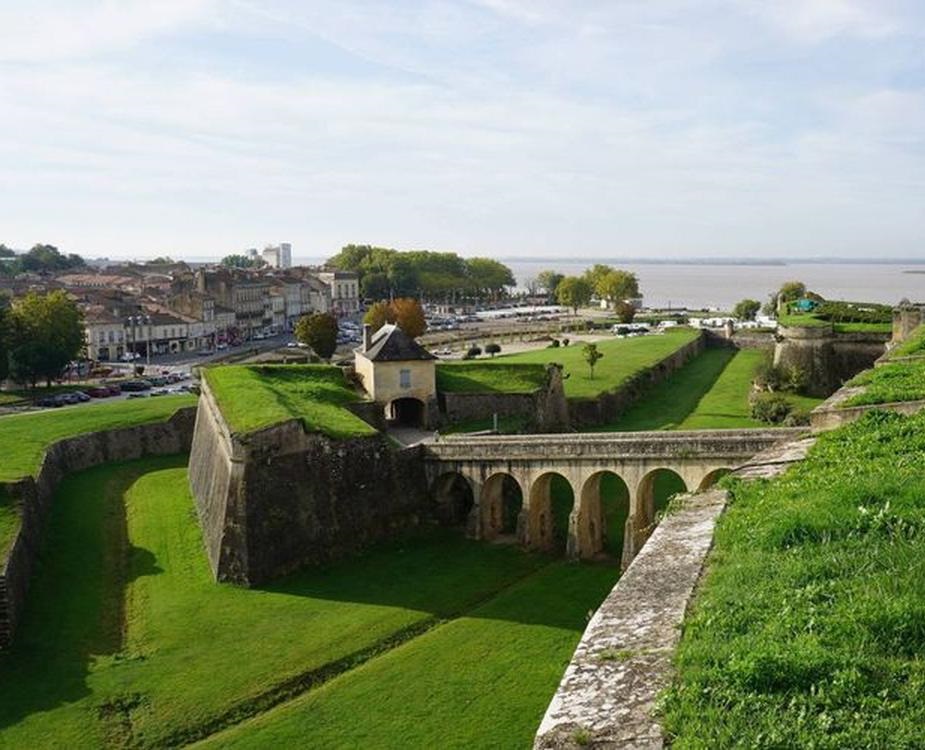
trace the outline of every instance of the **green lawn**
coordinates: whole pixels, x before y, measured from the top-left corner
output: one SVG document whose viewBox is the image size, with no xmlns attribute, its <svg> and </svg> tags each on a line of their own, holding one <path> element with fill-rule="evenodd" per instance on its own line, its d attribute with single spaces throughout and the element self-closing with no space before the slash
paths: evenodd
<svg viewBox="0 0 925 750">
<path fill-rule="evenodd" d="M 654 387 L 640 399 L 614 424 L 599 428 L 600 431 L 727 429 L 764 427 L 768 425 L 750 417 L 749 397 L 755 372 L 765 356 L 761 351 L 718 348 L 707 350 Z M 787 394 L 788 399 L 797 410 L 809 411 L 820 403 L 823 399 Z"/>
<path fill-rule="evenodd" d="M 35 473 L 38 469 L 45 451 L 49 445 L 61 439 L 91 432 L 133 426 L 149 422 L 164 421 L 179 409 L 196 404 L 196 397 L 191 395 L 171 395 L 155 398 L 125 400 L 107 403 L 95 403 L 27 413 L 0 416 L 0 455 L 4 456 L 0 464 L 0 481 L 12 481 Z"/>
<path fill-rule="evenodd" d="M 873 412 L 857 423 L 822 436 L 808 458 L 775 481 L 732 485 L 734 499 L 719 522 L 703 585 L 687 619 L 676 663 L 679 675 L 664 702 L 665 724 L 674 748 L 752 747 L 849 748 L 922 748 L 925 719 L 925 474 L 925 415 L 910 417 Z"/>
<path fill-rule="evenodd" d="M 472 366 L 474 372 L 485 372 L 484 368 L 501 367 L 511 364 L 534 364 L 543 365 L 553 362 L 563 364 L 565 376 L 565 392 L 567 397 L 586 398 L 594 397 L 605 391 L 615 389 L 637 373 L 655 364 L 698 336 L 699 332 L 685 329 L 670 329 L 664 334 L 622 339 L 615 338 L 598 342 L 598 348 L 604 355 L 595 368 L 595 375 L 592 380 L 582 352 L 582 343 L 576 342 L 567 347 L 548 348 L 515 354 L 497 356 L 493 359 L 474 362 L 448 363 L 440 367 L 465 369 Z M 493 384 L 503 379 L 489 376 L 487 384 L 483 385 L 482 390 L 494 390 Z"/>
<path fill-rule="evenodd" d="M 842 403 L 842 407 L 920 400 L 925 399 L 925 361 L 910 361 L 883 365 L 863 372 L 849 382 L 850 386 L 864 386 L 865 390 Z"/>
<path fill-rule="evenodd" d="M 506 393 L 531 393 L 543 386 L 545 379 L 545 368 L 542 364 L 501 362 L 489 360 L 438 364 L 436 368 L 437 389 L 446 392 L 481 392 L 490 391 Z"/>
<path fill-rule="evenodd" d="M 12 506 L 11 501 L 9 497 L 1 486 L 0 489 L 0 560 L 4 560 L 19 523 L 19 515 Z"/>
<path fill-rule="evenodd" d="M 529 748 L 540 721 L 585 626 L 588 611 L 602 601 L 617 579 L 616 566 L 595 566 L 561 562 L 549 566 L 461 618 L 454 620 L 294 701 L 210 739 L 205 747 L 420 748 Z"/>
<path fill-rule="evenodd" d="M 376 434 L 375 429 L 346 408 L 346 404 L 361 400 L 355 390 L 347 383 L 340 368 L 324 365 L 235 365 L 204 368 L 203 375 L 216 399 L 224 417 L 234 432 L 249 432 L 294 418 L 301 418 L 307 431 L 320 432 L 335 438 L 361 437 Z"/>
<path fill-rule="evenodd" d="M 529 554 L 516 547 L 473 542 L 449 530 L 385 545 L 330 567 L 303 571 L 263 588 L 247 589 L 212 582 L 187 481 L 186 456 L 151 459 L 93 469 L 63 480 L 53 505 L 46 543 L 14 647 L 0 658 L 0 746 L 18 748 L 176 745 L 259 711 L 301 691 L 315 680 L 355 666 L 446 619 L 465 614 L 526 576 L 550 565 L 549 558 Z M 509 628 L 523 635 L 523 676 L 510 678 L 499 701 L 518 700 L 518 690 L 531 695 L 534 717 L 551 693 L 588 608 L 595 606 L 617 571 L 580 566 L 564 566 L 549 579 L 545 598 L 525 601 L 510 616 L 474 614 L 476 622 L 495 617 L 498 637 Z M 548 653 L 531 648 L 528 635 L 547 638 Z M 498 659 L 517 658 L 517 648 L 498 650 Z M 416 711 L 428 712 L 428 695 L 422 694 Z M 444 680 L 460 684 L 466 675 L 449 673 Z M 357 717 L 340 716 L 345 727 Z"/>
<path fill-rule="evenodd" d="M 796 314 L 782 314 L 778 316 L 778 324 L 787 327 L 832 327 L 835 332 L 840 333 L 892 333 L 892 323 L 836 322 L 821 319 L 810 313 Z"/>
</svg>

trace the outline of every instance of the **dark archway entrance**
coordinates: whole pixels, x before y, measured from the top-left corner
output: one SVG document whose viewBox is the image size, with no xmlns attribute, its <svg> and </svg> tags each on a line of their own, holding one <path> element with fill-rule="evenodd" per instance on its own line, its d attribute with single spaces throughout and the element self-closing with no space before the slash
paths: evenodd
<svg viewBox="0 0 925 750">
<path fill-rule="evenodd" d="M 423 402 L 415 398 L 408 397 L 393 400 L 389 405 L 387 411 L 387 419 L 391 425 L 401 427 L 409 427 L 424 428 L 425 406 Z"/>
<path fill-rule="evenodd" d="M 574 503 L 574 495 L 571 485 L 567 479 L 558 473 L 547 473 L 539 477 L 531 486 L 529 511 L 530 523 L 530 544 L 532 548 L 565 553 L 567 548 L 569 525 L 569 520 Z"/>
<path fill-rule="evenodd" d="M 519 531 L 518 526 L 523 500 L 521 487 L 514 477 L 505 473 L 499 473 L 491 476 L 483 483 L 480 502 L 482 519 L 482 535 L 486 540 L 501 536 L 517 537 Z"/>
<path fill-rule="evenodd" d="M 675 472 L 666 468 L 661 468 L 649 472 L 640 483 L 637 493 L 637 503 L 638 507 L 636 525 L 639 536 L 636 547 L 637 552 L 651 533 L 657 523 L 660 514 L 666 509 L 671 498 L 677 494 L 687 492 L 687 488 L 683 479 Z"/>
<path fill-rule="evenodd" d="M 432 497 L 435 507 L 435 513 L 440 522 L 447 525 L 465 526 L 470 513 L 474 504 L 473 492 L 470 484 L 466 478 L 460 474 L 453 472 L 438 476 L 432 487 Z"/>
<path fill-rule="evenodd" d="M 730 473 L 731 470 L 727 468 L 721 468 L 713 471 L 706 475 L 701 482 L 698 488 L 701 491 L 708 489 L 714 485 L 724 476 Z"/>
</svg>

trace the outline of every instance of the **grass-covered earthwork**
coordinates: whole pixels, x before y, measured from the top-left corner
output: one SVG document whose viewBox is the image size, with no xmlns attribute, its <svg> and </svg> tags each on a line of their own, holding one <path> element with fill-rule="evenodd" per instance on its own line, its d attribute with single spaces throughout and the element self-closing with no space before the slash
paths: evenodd
<svg viewBox="0 0 925 750">
<path fill-rule="evenodd" d="M 232 431 L 246 433 L 294 418 L 302 420 L 307 432 L 318 432 L 337 438 L 361 437 L 375 434 L 376 430 L 348 409 L 347 404 L 361 400 L 360 396 L 346 380 L 340 368 L 326 365 L 234 365 L 204 368 L 203 375 Z"/>
<path fill-rule="evenodd" d="M 925 361 L 910 361 L 886 364 L 863 372 L 849 382 L 849 386 L 863 386 L 864 390 L 841 403 L 841 407 L 857 406 L 919 400 L 925 399 Z"/>
<path fill-rule="evenodd" d="M 879 412 L 821 438 L 808 459 L 774 481 L 732 484 L 734 498 L 718 527 L 704 582 L 685 625 L 677 661 L 678 677 L 664 700 L 665 725 L 674 748 L 740 747 L 861 748 L 921 748 L 925 723 L 925 474 L 925 415 L 907 417 Z"/>
<path fill-rule="evenodd" d="M 486 360 L 439 364 L 436 369 L 437 389 L 444 392 L 487 392 L 510 393 L 531 393 L 543 386 L 545 379 L 545 367 L 541 364 Z"/>
</svg>

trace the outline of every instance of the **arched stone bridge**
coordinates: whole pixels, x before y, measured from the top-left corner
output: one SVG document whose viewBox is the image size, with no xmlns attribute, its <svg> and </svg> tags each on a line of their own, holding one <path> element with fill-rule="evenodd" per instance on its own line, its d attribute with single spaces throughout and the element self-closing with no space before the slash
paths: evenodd
<svg viewBox="0 0 925 750">
<path fill-rule="evenodd" d="M 688 492 L 705 489 L 723 475 L 756 454 L 780 442 L 789 441 L 806 431 L 799 429 L 754 429 L 677 432 L 642 432 L 450 437 L 425 445 L 425 465 L 432 494 L 449 515 L 464 516 L 470 536 L 487 540 L 508 534 L 530 549 L 550 549 L 563 546 L 570 557 L 591 558 L 606 548 L 621 549 L 622 563 L 626 567 L 646 540 L 656 521 L 656 487 L 659 476 L 672 472 Z M 571 508 L 563 507 L 562 498 L 566 481 L 572 492 Z M 622 532 L 622 545 L 608 539 L 608 527 L 614 536 Z M 612 497 L 605 498 L 602 488 L 607 482 Z"/>
</svg>

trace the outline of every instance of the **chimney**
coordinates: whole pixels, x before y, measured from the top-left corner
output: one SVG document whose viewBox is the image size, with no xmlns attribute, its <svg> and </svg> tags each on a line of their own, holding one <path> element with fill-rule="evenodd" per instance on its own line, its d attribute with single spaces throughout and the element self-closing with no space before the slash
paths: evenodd
<svg viewBox="0 0 925 750">
<path fill-rule="evenodd" d="M 363 347 L 362 351 L 364 352 L 368 351 L 371 346 L 372 338 L 372 329 L 370 323 L 363 323 Z"/>
</svg>

